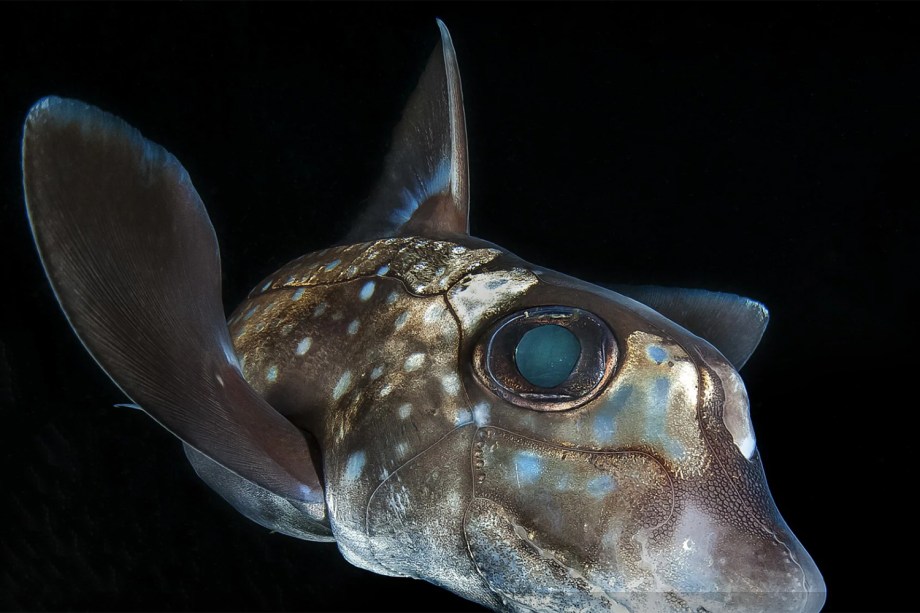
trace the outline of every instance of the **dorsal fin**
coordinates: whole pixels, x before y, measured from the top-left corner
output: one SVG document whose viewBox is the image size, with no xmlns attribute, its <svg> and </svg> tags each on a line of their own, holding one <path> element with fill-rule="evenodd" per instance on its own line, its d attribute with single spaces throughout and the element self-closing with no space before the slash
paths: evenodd
<svg viewBox="0 0 920 613">
<path fill-rule="evenodd" d="M 229 334 L 222 305 L 219 249 L 214 231 L 200 198 L 179 161 L 118 118 L 79 101 L 45 97 L 31 109 L 25 123 L 22 154 L 26 204 L 36 244 L 56 297 L 75 332 L 103 369 L 137 405 L 190 446 L 243 479 L 288 500 L 312 506 L 319 521 L 324 513 L 323 491 L 309 444 L 300 431 L 264 401 L 242 376 Z"/>
<path fill-rule="evenodd" d="M 769 315 L 765 306 L 757 301 L 733 294 L 696 289 L 671 288 L 651 286 L 610 285 L 610 289 L 645 304 L 696 335 L 710 342 L 728 359 L 737 370 L 741 369 L 759 344 L 768 323 Z"/>
<path fill-rule="evenodd" d="M 371 195 L 368 206 L 346 238 L 347 243 L 403 235 L 444 236 L 454 234 L 468 234 L 468 179 L 466 134 L 460 77 L 454 48 L 447 27 L 438 19 L 441 39 L 433 52 L 416 88 L 408 101 L 401 120 L 394 131 L 391 148 L 385 159 L 383 172 Z"/>
</svg>

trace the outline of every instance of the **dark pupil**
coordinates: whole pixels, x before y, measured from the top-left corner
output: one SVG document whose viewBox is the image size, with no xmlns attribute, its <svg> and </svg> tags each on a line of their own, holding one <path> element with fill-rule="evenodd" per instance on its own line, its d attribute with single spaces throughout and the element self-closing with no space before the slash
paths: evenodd
<svg viewBox="0 0 920 613">
<path fill-rule="evenodd" d="M 519 342 L 515 351 L 515 361 L 520 374 L 532 384 L 544 388 L 553 388 L 564 382 L 572 372 L 581 354 L 581 346 L 577 337 L 566 328 L 550 324 L 536 327 L 525 333 Z"/>
</svg>

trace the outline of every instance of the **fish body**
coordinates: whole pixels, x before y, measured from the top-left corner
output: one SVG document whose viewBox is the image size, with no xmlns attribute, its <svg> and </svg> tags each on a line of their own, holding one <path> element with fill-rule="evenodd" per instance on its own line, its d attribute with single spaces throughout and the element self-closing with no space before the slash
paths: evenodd
<svg viewBox="0 0 920 613">
<path fill-rule="evenodd" d="M 825 584 L 814 563 L 779 515 L 767 488 L 749 416 L 749 400 L 739 373 L 767 326 L 767 310 L 755 301 L 721 293 L 648 287 L 608 289 L 533 265 L 494 244 L 469 236 L 466 140 L 459 75 L 451 39 L 441 23 L 442 37 L 394 135 L 394 145 L 365 214 L 342 244 L 300 257 L 261 282 L 225 323 L 221 308 L 216 239 L 202 204 L 179 161 L 116 118 L 79 102 L 47 99 L 36 104 L 26 122 L 23 157 L 27 204 L 40 254 L 61 305 L 87 349 L 133 401 L 180 438 L 198 475 L 245 516 L 269 528 L 306 540 L 335 541 L 349 562 L 377 573 L 422 578 L 497 611 L 820 611 Z"/>
</svg>

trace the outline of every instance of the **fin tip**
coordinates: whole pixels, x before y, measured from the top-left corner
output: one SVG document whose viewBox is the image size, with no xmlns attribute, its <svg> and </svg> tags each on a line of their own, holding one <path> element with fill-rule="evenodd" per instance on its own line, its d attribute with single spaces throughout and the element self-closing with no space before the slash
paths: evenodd
<svg viewBox="0 0 920 613">
<path fill-rule="evenodd" d="M 138 160 L 151 172 L 159 168 L 174 173 L 178 184 L 195 191 L 191 179 L 181 162 L 164 147 L 148 139 L 137 129 L 119 116 L 77 99 L 49 95 L 41 98 L 33 104 L 28 113 L 25 121 L 22 140 L 23 158 L 25 163 L 27 142 L 38 142 L 56 133 L 74 127 L 78 129 L 84 142 L 111 143 L 121 142 L 133 149 Z"/>
<path fill-rule="evenodd" d="M 440 32 L 441 38 L 442 43 L 447 44 L 451 43 L 451 39 L 449 31 L 446 25 L 442 19 L 436 17 L 435 20 Z"/>
<path fill-rule="evenodd" d="M 770 316 L 769 309 L 760 301 L 746 297 L 742 297 L 751 311 L 755 313 L 765 327 L 769 320 Z"/>
<path fill-rule="evenodd" d="M 26 128 L 40 121 L 44 122 L 53 121 L 57 123 L 67 123 L 79 121 L 85 121 L 89 116 L 98 119 L 114 119 L 115 117 L 91 105 L 76 99 L 66 98 L 53 95 L 49 95 L 41 98 L 32 105 L 27 113 Z"/>
</svg>

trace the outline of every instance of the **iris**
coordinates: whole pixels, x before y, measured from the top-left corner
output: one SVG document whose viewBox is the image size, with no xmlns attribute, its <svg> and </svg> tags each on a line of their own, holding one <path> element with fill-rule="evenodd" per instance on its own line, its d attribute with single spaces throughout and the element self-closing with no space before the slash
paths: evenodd
<svg viewBox="0 0 920 613">
<path fill-rule="evenodd" d="M 515 361 L 520 374 L 532 384 L 544 388 L 553 388 L 563 383 L 570 376 L 581 354 L 581 343 L 574 334 L 562 326 L 548 324 L 533 328 L 522 336 L 515 350 Z"/>
</svg>

